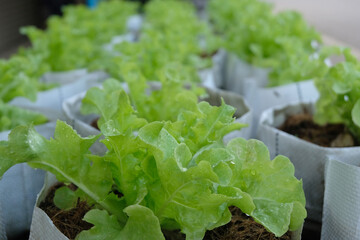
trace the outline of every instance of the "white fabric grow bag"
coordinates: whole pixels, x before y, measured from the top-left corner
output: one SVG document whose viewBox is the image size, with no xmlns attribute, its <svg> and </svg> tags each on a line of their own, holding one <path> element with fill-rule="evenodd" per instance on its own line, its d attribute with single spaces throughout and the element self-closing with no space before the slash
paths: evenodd
<svg viewBox="0 0 360 240">
<path fill-rule="evenodd" d="M 73 70 L 60 72 L 52 72 L 46 73 L 40 78 L 40 82 L 50 84 L 50 83 L 54 83 L 62 85 L 65 85 L 73 82 L 84 76 L 89 73 L 88 72 L 87 69 L 77 69 Z"/>
<path fill-rule="evenodd" d="M 32 222 L 31 225 L 30 236 L 29 240 L 70 240 L 66 236 L 59 231 L 44 211 L 38 207 L 40 204 L 46 197 L 50 189 L 53 185 L 57 183 L 56 178 L 51 174 L 46 174 L 45 181 L 44 185 L 41 191 L 38 195 L 36 203 L 33 214 Z M 291 240 L 301 240 L 302 227 L 300 229 L 292 233 Z"/>
<path fill-rule="evenodd" d="M 248 89 L 247 83 L 246 79 L 255 79 L 255 83 L 257 87 L 262 87 L 267 85 L 268 79 L 268 75 L 270 71 L 269 69 L 256 67 L 242 60 L 233 53 L 227 53 L 225 62 L 224 75 L 224 82 L 217 86 L 226 90 L 230 90 L 245 96 Z"/>
<path fill-rule="evenodd" d="M 34 170 L 25 163 L 22 163 L 14 166 L 8 170 L 0 181 L 0 200 L 2 208 L 2 212 L 0 209 L 0 218 L 2 218 L 8 237 L 11 237 L 22 232 L 30 229 L 33 207 L 35 203 L 37 194 L 43 185 L 44 181 L 44 171 L 40 170 Z M 47 138 L 52 137 L 54 133 L 56 122 L 50 122 L 46 124 L 35 126 L 35 129 L 42 135 Z M 7 136 L 10 131 L 0 132 L 0 140 L 7 140 Z M 0 225 L 0 231 L 1 229 L 1 223 Z M 0 235 L 1 237 L 1 230 Z"/>
<path fill-rule="evenodd" d="M 201 80 L 201 84 L 206 87 L 208 88 L 215 89 L 224 81 L 225 61 L 226 61 L 227 53 L 224 49 L 219 49 L 217 53 L 212 57 L 212 61 L 213 65 L 211 68 L 197 71 Z"/>
<path fill-rule="evenodd" d="M 7 239 L 6 235 L 4 222 L 2 218 L 3 214 L 2 206 L 1 205 L 1 201 L 0 204 L 0 239 L 6 240 Z"/>
<path fill-rule="evenodd" d="M 207 89 L 210 98 L 204 99 L 213 105 L 221 105 L 221 98 L 223 98 L 226 103 L 237 108 L 235 115 L 236 119 L 235 121 L 240 123 L 244 123 L 249 125 L 249 127 L 241 129 L 240 131 L 235 131 L 225 136 L 224 141 L 228 141 L 233 138 L 238 137 L 242 137 L 248 139 L 250 138 L 250 125 L 252 121 L 252 114 L 246 102 L 241 96 L 234 93 L 229 92 L 217 89 Z M 86 137 L 90 135 L 96 135 L 100 134 L 100 131 L 90 125 L 100 116 L 94 114 L 84 115 L 80 112 L 82 101 L 86 93 L 84 92 L 67 99 L 63 104 L 63 111 L 65 115 L 67 121 L 81 136 Z M 92 146 L 92 150 L 100 152 L 104 152 L 107 150 L 103 144 L 95 144 Z M 125 85 L 123 89 L 126 89 Z"/>
<path fill-rule="evenodd" d="M 328 156 L 332 156 L 333 158 L 340 159 L 345 162 L 353 162 L 358 160 L 360 155 L 360 147 L 342 148 L 325 148 L 300 139 L 277 129 L 280 126 L 285 122 L 287 116 L 303 112 L 305 108 L 310 114 L 314 114 L 314 105 L 310 103 L 303 103 L 271 108 L 262 113 L 259 124 L 258 135 L 259 139 L 265 143 L 269 149 L 272 158 L 280 154 L 289 157 L 295 168 L 295 176 L 303 181 L 303 185 L 306 197 L 306 205 L 308 212 L 308 218 L 315 221 L 321 222 L 322 218 L 323 201 L 324 193 L 324 169 Z"/>
<path fill-rule="evenodd" d="M 217 86 L 229 91 L 232 91 L 241 94 L 247 101 L 253 112 L 252 136 L 254 137 L 257 131 L 259 119 L 262 112 L 267 109 L 275 106 L 299 102 L 313 102 L 317 100 L 319 96 L 319 94 L 312 80 L 291 83 L 286 85 L 275 87 L 266 87 L 268 83 L 268 74 L 270 70 L 262 68 L 255 67 L 239 59 L 236 55 L 227 53 L 226 66 L 224 72 L 224 82 L 221 84 L 217 83 Z"/>
<path fill-rule="evenodd" d="M 28 99 L 22 97 L 16 98 L 10 102 L 10 104 L 25 108 L 37 109 L 43 112 L 47 112 L 55 115 L 57 119 L 64 119 L 62 112 L 62 104 L 65 99 L 84 91 L 94 86 L 101 84 L 104 80 L 108 78 L 108 74 L 98 71 L 100 72 L 94 72 L 84 75 L 78 79 L 73 78 L 71 83 L 66 84 L 59 87 L 38 93 L 36 102 L 33 102 Z"/>
<path fill-rule="evenodd" d="M 144 17 L 142 15 L 138 14 L 130 16 L 127 20 L 127 31 L 136 35 L 140 32 L 144 21 Z"/>
<path fill-rule="evenodd" d="M 325 192 L 323 214 L 323 220 L 321 238 L 323 240 L 349 240 L 360 239 L 360 161 L 359 155 L 355 162 L 353 160 L 350 164 L 342 162 L 343 160 L 340 155 L 337 162 L 331 155 L 326 168 L 325 177 Z"/>
</svg>

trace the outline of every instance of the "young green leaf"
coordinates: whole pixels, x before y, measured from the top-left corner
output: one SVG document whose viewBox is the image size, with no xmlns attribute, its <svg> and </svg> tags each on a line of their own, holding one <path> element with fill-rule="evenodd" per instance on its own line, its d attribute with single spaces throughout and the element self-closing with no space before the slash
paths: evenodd
<svg viewBox="0 0 360 240">
<path fill-rule="evenodd" d="M 130 104 L 129 98 L 123 89 L 120 82 L 114 79 L 109 79 L 104 84 L 102 89 L 95 87 L 89 90 L 83 100 L 81 110 L 83 114 L 96 113 L 102 117 L 98 120 L 98 125 L 103 134 L 107 136 L 113 136 L 129 131 L 138 129 L 146 123 L 146 120 L 137 117 L 134 110 Z"/>
<path fill-rule="evenodd" d="M 234 178 L 230 185 L 239 187 L 242 190 L 250 195 L 253 200 L 255 205 L 255 209 L 250 215 L 256 220 L 277 236 L 282 236 L 288 229 L 295 230 L 299 228 L 306 216 L 305 203 L 305 197 L 302 186 L 302 181 L 297 180 L 294 176 L 294 167 L 288 158 L 282 156 L 278 156 L 271 161 L 268 150 L 262 142 L 255 140 L 251 140 L 247 141 L 239 138 L 230 141 L 227 147 L 239 158 L 242 163 L 242 167 L 240 171 L 233 171 Z"/>
<path fill-rule="evenodd" d="M 165 239 L 161 231 L 160 225 L 158 219 L 151 210 L 143 206 L 137 205 L 132 205 L 128 207 L 123 211 L 129 216 L 125 226 L 120 225 L 117 220 L 114 216 L 109 216 L 106 211 L 96 210 L 91 210 L 85 215 L 84 220 L 90 223 L 94 224 L 94 227 L 87 231 L 81 232 L 76 239 L 81 240 L 90 240 L 107 239 L 120 240 L 124 239 L 131 240 L 145 239 L 150 240 L 163 240 Z"/>
</svg>

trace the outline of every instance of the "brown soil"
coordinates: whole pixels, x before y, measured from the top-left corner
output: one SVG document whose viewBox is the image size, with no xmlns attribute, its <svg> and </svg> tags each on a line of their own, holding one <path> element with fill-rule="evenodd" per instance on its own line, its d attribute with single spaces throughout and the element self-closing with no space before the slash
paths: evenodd
<svg viewBox="0 0 360 240">
<path fill-rule="evenodd" d="M 206 233 L 204 240 L 291 240 L 291 232 L 286 233 L 284 236 L 277 238 L 273 234 L 268 232 L 262 225 L 255 222 L 252 218 L 241 212 L 241 210 L 235 207 L 231 207 L 230 209 L 233 216 L 229 223 Z M 83 216 L 92 208 L 84 202 L 78 202 L 76 208 L 66 211 L 57 208 L 53 202 L 54 195 L 56 190 L 65 185 L 59 184 L 51 188 L 51 189 L 45 200 L 40 204 L 40 208 L 46 212 L 55 225 L 64 235 L 70 239 L 74 239 L 81 231 L 90 229 L 93 225 L 82 220 Z M 166 240 L 185 240 L 185 235 L 178 231 L 170 231 L 165 230 L 163 231 Z M 70 185 L 73 190 L 75 189 L 74 185 Z"/>
<path fill-rule="evenodd" d="M 252 218 L 241 212 L 241 210 L 235 207 L 231 207 L 232 218 L 229 223 L 206 233 L 204 240 L 291 240 L 291 234 L 292 233 L 288 232 L 281 237 L 277 238 L 274 234 L 267 231 L 262 225 L 255 222 Z M 184 235 L 177 231 L 178 232 L 163 231 L 165 236 L 166 240 L 185 240 L 185 235 Z"/>
<path fill-rule="evenodd" d="M 49 193 L 43 202 L 39 206 L 50 218 L 54 224 L 64 235 L 70 239 L 74 239 L 81 231 L 90 229 L 93 225 L 82 220 L 84 216 L 91 208 L 85 201 L 78 201 L 77 206 L 70 210 L 66 211 L 62 210 L 55 206 L 53 202 L 54 195 L 56 190 L 65 184 L 58 184 L 51 188 Z M 74 185 L 70 185 L 70 189 L 75 190 L 76 186 Z"/>
<path fill-rule="evenodd" d="M 96 118 L 96 119 L 92 121 L 90 125 L 98 130 L 100 130 L 98 126 L 98 122 L 99 118 Z"/>
<path fill-rule="evenodd" d="M 204 52 L 200 54 L 200 57 L 204 59 L 209 58 L 211 58 L 217 54 L 218 50 L 214 50 L 213 52 L 209 52 L 208 54 L 208 52 Z"/>
<path fill-rule="evenodd" d="M 279 129 L 290 134 L 300 138 L 306 141 L 325 147 L 349 147 L 358 146 L 358 144 L 353 136 L 349 132 L 343 124 L 329 124 L 322 126 L 318 125 L 313 121 L 313 117 L 308 113 L 303 113 L 289 116 L 283 125 Z"/>
</svg>

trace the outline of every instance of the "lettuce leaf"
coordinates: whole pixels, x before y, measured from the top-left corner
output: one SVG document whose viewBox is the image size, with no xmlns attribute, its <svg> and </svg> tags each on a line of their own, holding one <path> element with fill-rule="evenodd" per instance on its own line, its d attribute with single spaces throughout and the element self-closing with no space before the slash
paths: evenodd
<svg viewBox="0 0 360 240">
<path fill-rule="evenodd" d="M 84 216 L 84 220 L 95 225 L 96 226 L 88 231 L 84 231 L 80 233 L 76 239 L 83 240 L 81 239 L 88 240 L 109 239 L 118 240 L 127 239 L 127 240 L 150 239 L 154 239 L 163 240 L 165 239 L 161 231 L 161 230 L 158 218 L 155 216 L 151 210 L 143 206 L 137 205 L 132 205 L 124 209 L 124 211 L 129 217 L 128 221 L 124 227 L 122 227 L 114 216 L 110 216 L 107 212 L 95 209 L 90 211 Z"/>
<path fill-rule="evenodd" d="M 47 122 L 48 121 L 47 117 L 42 114 L 28 110 L 6 104 L 0 101 L 0 131 L 10 130 L 16 127 L 17 126 L 27 124 L 39 125 Z"/>
<path fill-rule="evenodd" d="M 263 143 L 257 140 L 247 140 L 237 138 L 230 141 L 227 147 L 239 158 L 242 164 L 241 170 L 233 173 L 234 177 L 230 185 L 237 186 L 250 195 L 254 202 L 255 206 L 255 210 L 250 214 L 256 221 L 260 223 L 277 236 L 283 235 L 288 229 L 292 230 L 296 230 L 303 224 L 303 220 L 306 216 L 305 203 L 305 197 L 302 186 L 302 181 L 297 180 L 294 176 L 294 167 L 288 158 L 282 156 L 278 156 L 271 161 L 269 151 Z"/>
<path fill-rule="evenodd" d="M 104 84 L 102 89 L 95 87 L 90 89 L 86 94 L 81 109 L 82 113 L 86 114 L 95 113 L 101 116 L 98 122 L 98 125 L 100 129 L 106 136 L 117 135 L 126 131 L 130 131 L 138 129 L 146 123 L 146 120 L 137 117 L 134 110 L 131 105 L 128 96 L 122 87 L 121 83 L 114 79 L 109 79 Z"/>
<path fill-rule="evenodd" d="M 360 139 L 360 127 L 358 119 L 360 115 L 359 104 L 360 94 L 358 90 L 360 86 L 360 62 L 351 54 L 351 50 L 347 48 L 334 48 L 329 52 L 345 56 L 345 60 L 331 67 L 324 77 L 315 78 L 315 84 L 319 92 L 320 96 L 316 104 L 316 109 L 314 117 L 315 121 L 320 124 L 333 123 L 343 123 L 355 135 L 358 140 Z"/>
</svg>

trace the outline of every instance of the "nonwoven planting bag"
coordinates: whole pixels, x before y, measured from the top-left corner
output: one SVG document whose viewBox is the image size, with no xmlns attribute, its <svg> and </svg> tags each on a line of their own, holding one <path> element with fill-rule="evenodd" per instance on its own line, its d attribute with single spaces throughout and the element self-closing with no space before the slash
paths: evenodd
<svg viewBox="0 0 360 240">
<path fill-rule="evenodd" d="M 49 84 L 52 83 L 63 85 L 65 85 L 73 82 L 77 80 L 88 73 L 87 69 L 77 69 L 73 70 L 60 72 L 52 72 L 46 73 L 41 77 L 40 82 Z"/>
<path fill-rule="evenodd" d="M 323 240 L 349 240 L 360 239 L 360 169 L 360 156 L 355 163 L 350 164 L 342 162 L 341 157 L 336 159 L 329 155 L 329 160 L 326 168 L 325 177 L 325 192 L 323 214 L 323 218 L 321 238 Z"/>
<path fill-rule="evenodd" d="M 270 70 L 266 68 L 259 68 L 252 65 L 238 58 L 235 54 L 231 53 L 227 53 L 226 55 L 224 71 L 224 80 L 221 85 L 217 86 L 226 90 L 230 90 L 239 94 L 245 96 L 248 89 L 246 79 L 255 79 L 256 86 L 258 87 L 262 86 L 266 86 L 268 79 L 268 75 Z"/>
<path fill-rule="evenodd" d="M 210 69 L 199 70 L 198 73 L 200 77 L 202 85 L 208 88 L 214 89 L 219 87 L 221 85 L 224 78 L 225 64 L 227 53 L 224 49 L 219 49 L 216 54 L 212 57 L 212 61 L 213 65 Z"/>
<path fill-rule="evenodd" d="M 127 21 L 127 29 L 130 33 L 134 33 L 135 35 L 139 34 L 139 33 L 141 29 L 143 24 L 144 18 L 142 15 L 138 14 L 137 14 L 129 17 Z"/>
<path fill-rule="evenodd" d="M 224 82 L 221 84 L 217 84 L 217 86 L 223 89 L 241 94 L 246 100 L 253 111 L 252 137 L 255 137 L 260 116 L 263 111 L 271 107 L 296 102 L 307 102 L 316 101 L 319 96 L 318 92 L 312 80 L 308 80 L 299 82 L 296 82 L 281 86 L 268 88 L 268 77 L 269 69 L 255 67 L 241 60 L 235 54 L 228 53 L 227 55 L 224 73 Z"/>
<path fill-rule="evenodd" d="M 68 238 L 58 230 L 46 213 L 41 209 L 39 207 L 40 203 L 44 200 L 49 192 L 51 187 L 57 183 L 55 176 L 47 172 L 43 186 L 40 192 L 37 196 L 36 202 L 33 211 L 30 233 L 30 240 L 68 240 Z"/>
<path fill-rule="evenodd" d="M 31 225 L 30 236 L 29 240 L 70 240 L 58 230 L 51 220 L 43 210 L 39 208 L 40 203 L 43 201 L 49 192 L 51 187 L 55 185 L 57 181 L 54 175 L 47 173 L 45 178 L 44 185 L 37 197 L 36 204 L 34 208 L 33 216 Z M 291 240 L 301 240 L 302 227 L 296 231 L 292 232 Z"/>
<path fill-rule="evenodd" d="M 278 155 L 284 155 L 288 157 L 295 166 L 295 176 L 303 181 L 303 185 L 306 198 L 306 206 L 308 213 L 308 218 L 315 221 L 321 222 L 322 218 L 323 201 L 324 193 L 324 168 L 329 155 L 344 162 L 353 162 L 358 160 L 360 155 L 360 147 L 340 148 L 330 148 L 322 147 L 300 139 L 284 132 L 278 129 L 285 121 L 288 116 L 306 111 L 311 114 L 314 114 L 314 103 L 298 103 L 295 104 L 271 108 L 263 112 L 260 119 L 258 134 L 258 138 L 266 144 L 269 149 L 271 157 L 272 158 Z"/>
<path fill-rule="evenodd" d="M 25 162 L 12 167 L 5 173 L 0 181 L 0 202 L 2 209 L 0 213 L 3 220 L 7 235 L 11 238 L 22 232 L 30 229 L 30 227 L 33 209 L 36 199 L 37 194 L 43 185 L 44 179 L 44 171 L 40 170 L 36 170 L 30 167 Z M 46 124 L 35 126 L 35 129 L 42 135 L 47 138 L 52 137 L 54 133 L 56 122 L 51 122 Z M 10 131 L 0 133 L 0 140 L 7 140 L 7 136 Z"/>
<path fill-rule="evenodd" d="M 0 239 L 6 240 L 7 239 L 6 235 L 4 222 L 2 218 L 3 214 L 2 206 L 1 205 L 1 201 L 0 204 Z"/>
<path fill-rule="evenodd" d="M 9 104 L 26 108 L 39 109 L 42 111 L 49 112 L 56 115 L 58 119 L 64 119 L 62 112 L 62 104 L 65 99 L 84 91 L 94 86 L 101 84 L 109 76 L 105 73 L 100 71 L 96 72 L 89 73 L 67 84 L 45 91 L 38 93 L 36 102 L 32 102 L 27 99 L 22 97 L 16 98 Z"/>
<path fill-rule="evenodd" d="M 256 135 L 260 116 L 262 112 L 269 108 L 277 106 L 291 103 L 302 102 L 314 102 L 319 98 L 319 94 L 312 80 L 297 82 L 289 84 L 283 86 L 267 88 L 264 86 L 262 87 L 256 86 L 256 81 L 252 81 L 255 79 L 246 79 L 247 85 L 249 90 L 245 94 L 244 98 L 248 101 L 249 105 L 253 111 L 253 116 L 252 132 L 254 137 Z"/>
</svg>

